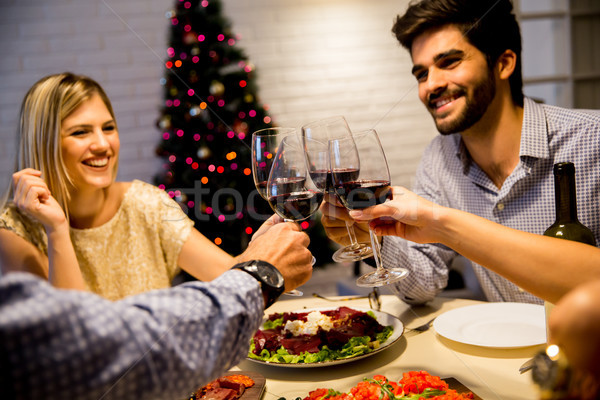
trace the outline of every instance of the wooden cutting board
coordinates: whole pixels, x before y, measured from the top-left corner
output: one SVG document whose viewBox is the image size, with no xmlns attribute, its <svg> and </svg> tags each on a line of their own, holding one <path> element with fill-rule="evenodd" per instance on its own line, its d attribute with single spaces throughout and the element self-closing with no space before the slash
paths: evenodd
<svg viewBox="0 0 600 400">
<path fill-rule="evenodd" d="M 242 375 L 246 376 L 250 378 L 254 381 L 254 385 L 251 387 L 246 389 L 243 394 L 238 400 L 260 400 L 265 390 L 265 386 L 266 382 L 265 377 L 259 373 L 250 371 L 230 371 L 219 377 L 219 378 L 224 377 L 235 375 Z M 195 399 L 195 397 L 190 397 L 190 399 Z"/>
<path fill-rule="evenodd" d="M 239 400 L 259 400 L 262 396 L 265 389 L 265 385 L 266 381 L 264 376 L 259 373 L 251 371 L 231 371 L 231 372 L 224 374 L 223 377 L 234 375 L 244 375 L 249 377 L 255 382 L 254 386 L 246 389 L 244 393 Z"/>
</svg>

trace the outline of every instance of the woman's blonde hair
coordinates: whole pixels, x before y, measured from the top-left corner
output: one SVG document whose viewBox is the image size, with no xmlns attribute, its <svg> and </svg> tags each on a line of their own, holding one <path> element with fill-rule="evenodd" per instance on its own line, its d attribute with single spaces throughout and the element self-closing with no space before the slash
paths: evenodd
<svg viewBox="0 0 600 400">
<path fill-rule="evenodd" d="M 44 77 L 32 86 L 27 93 L 21 106 L 18 129 L 18 148 L 15 166 L 15 172 L 28 168 L 39 170 L 51 193 L 61 206 L 68 218 L 68 203 L 70 196 L 70 191 L 74 186 L 63 161 L 61 147 L 61 122 L 82 104 L 96 94 L 100 96 L 114 121 L 115 117 L 111 103 L 101 86 L 91 78 L 67 72 Z M 5 200 L 13 197 L 12 183 Z"/>
</svg>

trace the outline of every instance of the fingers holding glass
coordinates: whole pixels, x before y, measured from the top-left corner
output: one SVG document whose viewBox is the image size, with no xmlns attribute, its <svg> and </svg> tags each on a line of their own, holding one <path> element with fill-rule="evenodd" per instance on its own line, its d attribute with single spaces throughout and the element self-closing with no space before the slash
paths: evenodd
<svg viewBox="0 0 600 400">
<path fill-rule="evenodd" d="M 342 204 L 349 210 L 363 209 L 374 205 L 381 204 L 392 197 L 389 170 L 383 149 L 375 130 L 369 130 L 355 133 L 352 137 L 330 140 L 329 147 L 333 187 Z M 358 278 L 357 285 L 370 287 L 386 285 L 404 279 L 409 272 L 405 269 L 387 269 L 383 266 L 379 241 L 374 232 L 370 230 L 370 240 L 377 269 Z"/>
</svg>

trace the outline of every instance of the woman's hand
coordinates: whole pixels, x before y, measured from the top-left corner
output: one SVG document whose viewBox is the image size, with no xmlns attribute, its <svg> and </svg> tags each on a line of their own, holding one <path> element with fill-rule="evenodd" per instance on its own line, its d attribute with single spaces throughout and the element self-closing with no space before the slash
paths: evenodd
<svg viewBox="0 0 600 400">
<path fill-rule="evenodd" d="M 398 236 L 417 243 L 430 243 L 439 242 L 439 233 L 437 229 L 439 219 L 445 208 L 429 201 L 402 187 L 392 187 L 393 199 L 382 204 L 370 207 L 363 210 L 354 210 L 349 213 L 350 217 L 362 222 L 368 221 L 370 226 L 377 235 Z"/>
<path fill-rule="evenodd" d="M 17 172 L 12 175 L 13 183 L 13 191 L 14 195 L 13 200 L 19 210 L 43 224 L 47 232 L 54 231 L 65 225 L 67 221 L 64 211 L 50 192 L 47 185 L 41 177 L 41 172 L 32 168 L 27 168 Z"/>
<path fill-rule="evenodd" d="M 359 243 L 370 243 L 370 237 L 367 223 L 357 223 L 354 219 L 350 217 L 346 208 L 342 206 L 334 195 L 326 194 L 323 202 L 320 207 L 322 213 L 321 222 L 328 237 L 335 242 L 344 246 L 349 245 L 350 241 L 348 231 L 346 224 L 347 223 L 354 227 L 356 238 Z"/>
</svg>

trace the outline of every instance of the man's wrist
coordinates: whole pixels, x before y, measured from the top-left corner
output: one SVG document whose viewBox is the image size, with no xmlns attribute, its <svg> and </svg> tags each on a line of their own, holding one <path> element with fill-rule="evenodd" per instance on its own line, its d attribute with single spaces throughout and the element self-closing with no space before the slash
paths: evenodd
<svg viewBox="0 0 600 400">
<path fill-rule="evenodd" d="M 260 284 L 265 302 L 265 309 L 274 303 L 285 290 L 285 285 L 283 276 L 276 267 L 266 261 L 260 260 L 251 260 L 234 265 L 231 269 L 238 269 L 247 273 L 256 279 Z"/>
</svg>

